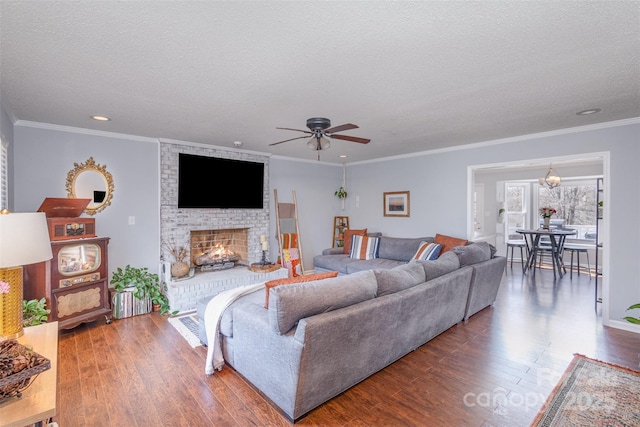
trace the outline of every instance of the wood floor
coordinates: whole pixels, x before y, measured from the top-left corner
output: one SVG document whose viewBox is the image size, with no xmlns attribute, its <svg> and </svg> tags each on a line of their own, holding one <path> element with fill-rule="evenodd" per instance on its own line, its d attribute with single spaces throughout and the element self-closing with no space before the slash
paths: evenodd
<svg viewBox="0 0 640 427">
<path fill-rule="evenodd" d="M 395 363 L 311 412 L 295 424 L 303 426 L 528 426 L 565 369 L 575 353 L 640 370 L 640 335 L 602 326 L 599 310 L 594 310 L 594 281 L 585 275 L 564 278 L 554 282 L 551 271 L 538 271 L 534 279 L 521 273 L 520 266 L 515 264 L 512 270 L 508 266 L 497 303 L 447 331 Z M 192 349 L 168 322 L 165 316 L 150 314 L 116 321 L 109 325 L 97 321 L 60 334 L 59 343 L 58 414 L 54 419 L 62 427 L 89 426 L 269 426 L 292 425 L 285 417 L 230 368 L 209 377 L 204 374 L 205 348 Z"/>
</svg>

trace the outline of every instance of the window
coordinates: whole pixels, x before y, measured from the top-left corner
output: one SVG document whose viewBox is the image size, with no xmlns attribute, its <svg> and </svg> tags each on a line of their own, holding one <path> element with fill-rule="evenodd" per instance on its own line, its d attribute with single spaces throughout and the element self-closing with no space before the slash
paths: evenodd
<svg viewBox="0 0 640 427">
<path fill-rule="evenodd" d="M 505 235 L 506 240 L 522 238 L 515 231 L 520 228 L 529 228 L 528 213 L 530 210 L 528 206 L 530 183 L 522 182 L 507 182 L 505 185 L 505 191 L 506 199 L 505 206 L 506 212 L 504 224 L 506 228 Z"/>
<path fill-rule="evenodd" d="M 587 180 L 563 181 L 559 187 L 552 189 L 540 186 L 538 188 L 536 213 L 540 207 L 550 207 L 556 209 L 557 213 L 551 218 L 558 220 L 558 223 L 564 228 L 571 228 L 576 229 L 577 235 L 571 238 L 592 240 L 590 239 L 595 239 L 596 215 L 596 180 Z M 538 215 L 539 222 L 541 220 Z"/>
<path fill-rule="evenodd" d="M 6 145 L 0 139 L 0 209 L 8 208 L 8 163 L 7 159 L 8 153 Z"/>
<path fill-rule="evenodd" d="M 542 226 L 542 219 L 539 214 L 539 208 L 544 207 L 555 208 L 557 212 L 551 219 L 551 226 L 572 229 L 576 229 L 576 236 L 570 236 L 570 239 L 595 240 L 596 218 L 596 179 L 577 179 L 573 180 L 565 179 L 560 186 L 554 189 L 539 186 L 537 182 L 505 182 L 505 204 L 506 214 L 504 224 L 504 234 L 505 241 L 519 237 L 515 230 L 519 228 L 537 228 Z"/>
</svg>

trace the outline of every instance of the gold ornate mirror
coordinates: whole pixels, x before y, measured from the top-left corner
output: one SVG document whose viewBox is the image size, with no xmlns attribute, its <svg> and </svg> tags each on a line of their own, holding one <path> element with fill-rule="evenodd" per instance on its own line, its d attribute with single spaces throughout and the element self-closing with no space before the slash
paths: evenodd
<svg viewBox="0 0 640 427">
<path fill-rule="evenodd" d="M 106 165 L 96 164 L 91 156 L 86 162 L 79 164 L 74 162 L 74 169 L 70 170 L 67 175 L 66 186 L 69 198 L 86 198 L 92 200 L 85 209 L 85 213 L 89 215 L 94 215 L 109 206 L 113 197 L 114 185 L 111 174 L 106 169 Z"/>
</svg>

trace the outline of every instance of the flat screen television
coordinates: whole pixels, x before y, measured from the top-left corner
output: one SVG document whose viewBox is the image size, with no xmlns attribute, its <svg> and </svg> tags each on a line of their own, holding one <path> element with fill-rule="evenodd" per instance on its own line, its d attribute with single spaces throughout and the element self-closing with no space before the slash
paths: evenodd
<svg viewBox="0 0 640 427">
<path fill-rule="evenodd" d="M 212 208 L 235 209 L 263 209 L 264 181 L 264 163 L 204 156 L 183 153 L 179 153 L 178 180 L 178 208 Z"/>
</svg>

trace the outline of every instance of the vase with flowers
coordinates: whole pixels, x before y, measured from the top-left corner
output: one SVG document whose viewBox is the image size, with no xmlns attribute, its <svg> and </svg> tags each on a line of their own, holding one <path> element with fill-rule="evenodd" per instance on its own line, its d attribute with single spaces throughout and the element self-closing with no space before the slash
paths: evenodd
<svg viewBox="0 0 640 427">
<path fill-rule="evenodd" d="M 544 231 L 549 229 L 550 221 L 551 216 L 557 213 L 556 209 L 548 207 L 541 207 L 539 213 L 540 211 L 540 215 L 543 219 L 543 227 Z"/>
</svg>

